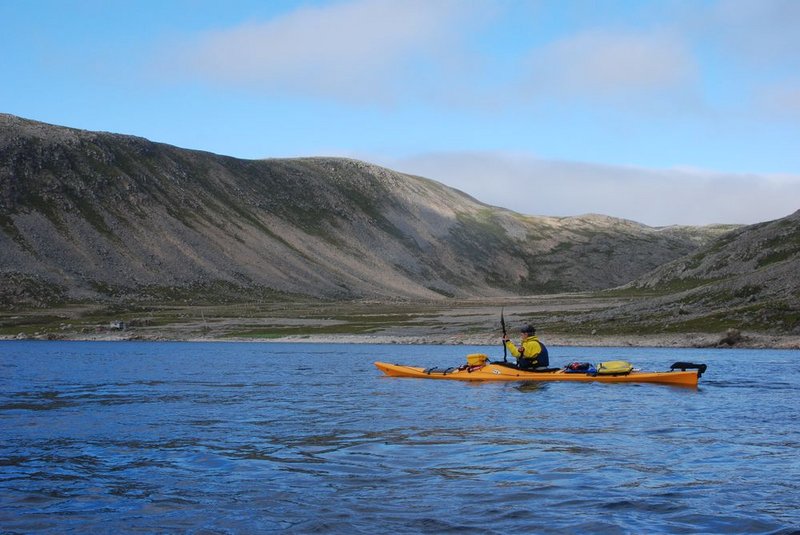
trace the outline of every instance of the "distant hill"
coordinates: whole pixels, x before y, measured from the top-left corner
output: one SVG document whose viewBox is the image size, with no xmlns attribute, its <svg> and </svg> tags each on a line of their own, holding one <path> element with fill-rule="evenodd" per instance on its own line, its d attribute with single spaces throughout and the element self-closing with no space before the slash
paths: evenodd
<svg viewBox="0 0 800 535">
<path fill-rule="evenodd" d="M 604 324 L 613 328 L 618 324 L 684 332 L 693 330 L 706 331 L 730 328 L 800 334 L 800 211 L 780 219 L 739 228 L 720 237 L 696 252 L 666 264 L 640 277 L 618 290 L 651 293 L 656 296 L 602 314 Z"/>
<path fill-rule="evenodd" d="M 296 295 L 333 299 L 379 298 L 434 299 L 598 290 L 622 285 L 662 265 L 698 251 L 731 227 L 681 227 L 653 228 L 630 221 L 595 215 L 562 218 L 527 216 L 485 204 L 441 183 L 353 160 L 337 158 L 243 160 L 151 142 L 143 138 L 53 126 L 0 113 L 0 304 L 42 305 L 79 300 L 122 302 L 144 301 L 227 302 L 241 300 L 289 298 Z M 650 274 L 654 285 L 667 278 Z M 767 262 L 769 258 L 756 257 L 752 262 Z"/>
</svg>

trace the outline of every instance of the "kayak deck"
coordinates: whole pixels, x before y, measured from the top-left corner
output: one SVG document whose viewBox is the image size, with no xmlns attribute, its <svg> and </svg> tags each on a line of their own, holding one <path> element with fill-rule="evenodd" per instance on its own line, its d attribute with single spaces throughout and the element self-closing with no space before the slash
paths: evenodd
<svg viewBox="0 0 800 535">
<path fill-rule="evenodd" d="M 600 375 L 584 373 L 567 373 L 562 369 L 544 372 L 527 371 L 492 363 L 483 366 L 471 367 L 464 366 L 445 370 L 393 364 L 382 362 L 374 362 L 375 366 L 387 376 L 470 381 L 561 381 L 584 382 L 623 383 L 653 383 L 683 386 L 696 387 L 698 383 L 698 371 L 679 371 L 649 372 L 635 371 L 622 375 Z"/>
</svg>

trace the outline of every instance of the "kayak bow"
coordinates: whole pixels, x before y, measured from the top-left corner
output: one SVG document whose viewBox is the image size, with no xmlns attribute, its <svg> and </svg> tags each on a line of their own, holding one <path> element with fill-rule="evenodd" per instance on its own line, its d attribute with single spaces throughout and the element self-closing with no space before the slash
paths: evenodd
<svg viewBox="0 0 800 535">
<path fill-rule="evenodd" d="M 623 375 L 598 375 L 586 373 L 568 373 L 562 369 L 547 372 L 525 371 L 493 363 L 489 363 L 483 366 L 473 367 L 463 366 L 444 370 L 436 368 L 430 369 L 375 361 L 374 365 L 387 376 L 470 381 L 558 381 L 620 383 L 654 383 L 681 386 L 697 387 L 699 374 L 697 370 L 678 370 L 659 372 L 634 371 Z"/>
</svg>

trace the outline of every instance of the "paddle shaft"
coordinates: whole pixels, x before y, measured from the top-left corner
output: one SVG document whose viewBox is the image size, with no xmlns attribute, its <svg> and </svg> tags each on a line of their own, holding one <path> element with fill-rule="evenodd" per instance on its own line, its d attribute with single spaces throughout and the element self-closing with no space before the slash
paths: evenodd
<svg viewBox="0 0 800 535">
<path fill-rule="evenodd" d="M 503 336 L 503 341 L 502 341 L 504 352 L 504 362 L 507 362 L 507 347 L 505 341 L 507 334 L 505 322 L 504 317 L 503 308 L 501 308 L 501 324 Z"/>
</svg>

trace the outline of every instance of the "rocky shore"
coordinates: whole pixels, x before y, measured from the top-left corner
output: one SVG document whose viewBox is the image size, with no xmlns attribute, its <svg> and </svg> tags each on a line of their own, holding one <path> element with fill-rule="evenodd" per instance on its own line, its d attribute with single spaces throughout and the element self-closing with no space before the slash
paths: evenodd
<svg viewBox="0 0 800 535">
<path fill-rule="evenodd" d="M 683 348 L 740 348 L 763 349 L 800 349 L 800 336 L 776 336 L 757 334 L 744 334 L 741 340 L 732 344 L 727 343 L 717 334 L 690 333 L 677 335 L 631 336 L 569 336 L 559 335 L 541 336 L 542 340 L 550 346 L 583 347 L 660 347 Z M 323 336 L 295 336 L 259 341 L 306 343 L 422 344 L 435 345 L 479 345 L 484 346 L 499 345 L 498 337 L 472 336 L 402 336 L 368 335 L 337 335 Z"/>
<path fill-rule="evenodd" d="M 243 338 L 206 336 L 183 338 L 150 332 L 146 334 L 129 332 L 87 334 L 76 336 L 43 335 L 35 336 L 0 336 L 0 340 L 63 340 L 86 341 L 159 341 L 292 343 L 301 344 L 381 344 L 404 345 L 434 345 L 499 346 L 499 338 L 495 336 L 458 334 L 450 335 L 431 334 L 423 335 L 377 334 L 334 334 L 326 335 L 314 334 L 264 338 L 252 337 Z M 800 336 L 784 335 L 773 335 L 743 332 L 733 336 L 728 332 L 722 335 L 718 333 L 657 334 L 651 335 L 623 336 L 543 334 L 540 338 L 550 346 L 575 347 L 655 347 L 676 348 L 789 349 L 800 350 Z"/>
</svg>

